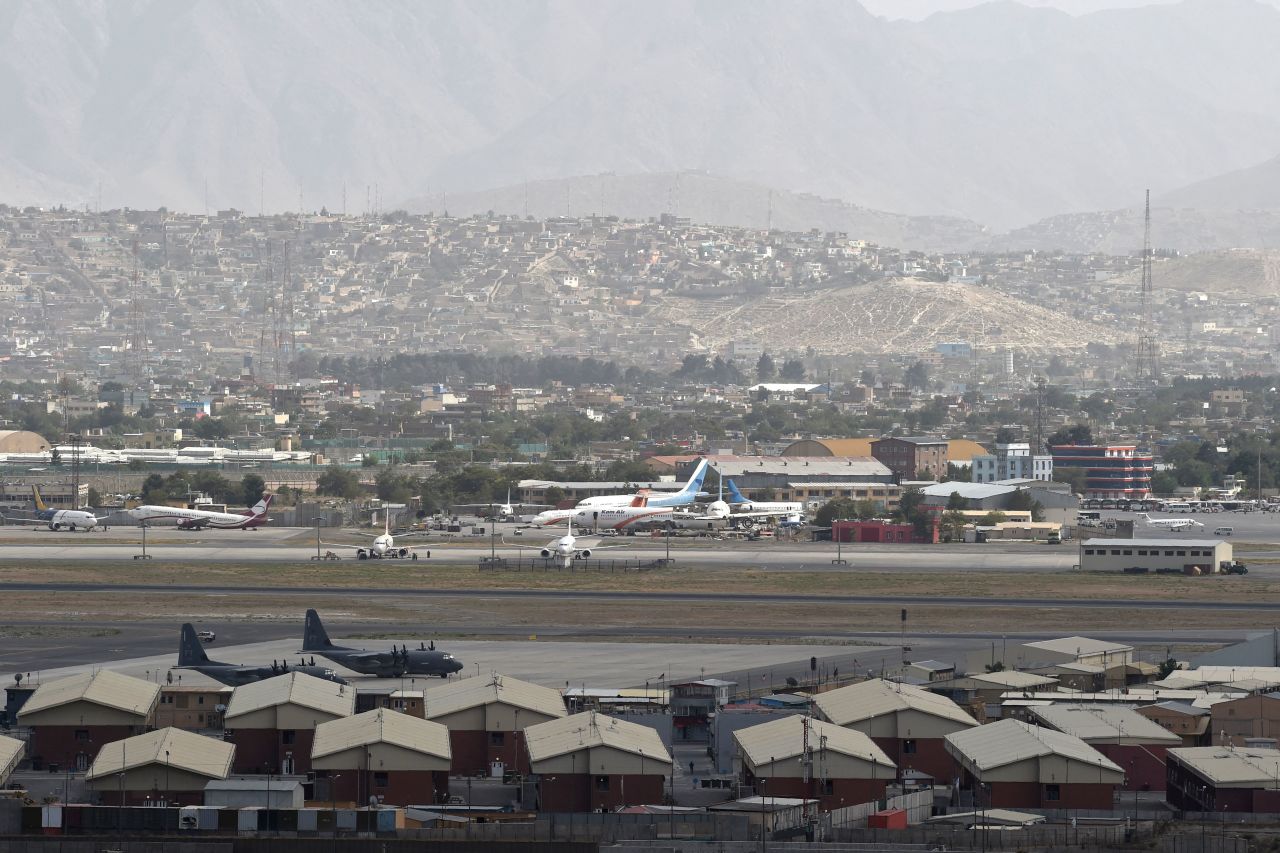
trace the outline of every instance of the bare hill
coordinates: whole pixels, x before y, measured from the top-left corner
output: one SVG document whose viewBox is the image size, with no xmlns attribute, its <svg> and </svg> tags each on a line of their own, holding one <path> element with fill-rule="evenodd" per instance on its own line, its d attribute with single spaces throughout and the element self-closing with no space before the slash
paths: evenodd
<svg viewBox="0 0 1280 853">
<path fill-rule="evenodd" d="M 1153 270 L 1153 285 L 1158 288 L 1185 291 L 1200 291 L 1218 294 L 1236 293 L 1253 297 L 1274 297 L 1280 294 L 1280 251 L 1239 250 L 1200 253 L 1169 259 L 1158 263 Z M 1136 286 L 1139 282 L 1139 273 L 1130 273 L 1118 280 Z"/>
<path fill-rule="evenodd" d="M 456 216 L 491 211 L 542 218 L 603 213 L 638 220 L 673 212 L 699 223 L 764 229 L 770 222 L 775 229 L 794 231 L 838 231 L 882 245 L 936 251 L 965 251 L 989 238 L 987 230 L 977 223 L 957 217 L 903 215 L 867 209 L 839 200 L 769 188 L 759 184 L 705 173 L 687 172 L 622 175 L 607 174 L 531 182 L 484 191 L 413 198 L 404 204 L 412 212 L 447 211 Z"/>
<path fill-rule="evenodd" d="M 1280 155 L 1258 165 L 1217 176 L 1159 196 L 1160 203 L 1171 207 L 1194 208 L 1206 210 L 1238 210 L 1243 209 L 1280 211 Z"/>
<path fill-rule="evenodd" d="M 996 251 L 1061 250 L 1071 253 L 1091 253 L 1124 254 L 1140 251 L 1143 241 L 1143 210 L 1138 208 L 1059 215 L 992 237 L 980 247 Z M 1184 252 L 1202 252 L 1244 247 L 1263 249 L 1280 249 L 1280 210 L 1203 210 L 1160 206 L 1153 208 L 1153 244 L 1158 247 Z"/>
<path fill-rule="evenodd" d="M 981 347 L 1001 347 L 1040 352 L 1061 349 L 1081 349 L 1090 341 L 1110 343 L 1122 340 L 1127 331 L 1076 320 L 980 286 L 898 279 L 869 284 L 822 290 L 791 297 L 762 297 L 744 303 L 730 300 L 703 300 L 675 297 L 662 300 L 655 317 L 694 330 L 701 343 L 720 348 L 734 337 L 760 341 L 766 350 L 786 352 L 801 342 L 821 353 L 878 353 L 926 351 L 942 341 L 965 340 Z"/>
</svg>

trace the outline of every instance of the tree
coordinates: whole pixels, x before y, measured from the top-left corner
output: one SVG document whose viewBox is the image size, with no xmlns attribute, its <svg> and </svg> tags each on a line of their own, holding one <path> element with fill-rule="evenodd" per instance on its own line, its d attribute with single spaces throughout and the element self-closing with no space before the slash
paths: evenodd
<svg viewBox="0 0 1280 853">
<path fill-rule="evenodd" d="M 263 478 L 257 474 L 249 473 L 243 476 L 240 483 L 240 499 L 245 506 L 252 507 L 260 500 L 265 492 L 266 484 Z"/>
<path fill-rule="evenodd" d="M 100 494 L 97 489 L 92 486 L 89 486 L 87 494 L 87 505 L 91 507 L 97 507 L 101 505 L 102 499 Z"/>
<path fill-rule="evenodd" d="M 968 509 L 968 501 L 957 491 L 952 491 L 949 497 L 946 506 L 946 511 L 957 510 L 963 511 Z"/>
<path fill-rule="evenodd" d="M 318 495 L 332 496 L 347 499 L 354 499 L 361 493 L 361 489 L 358 476 L 353 472 L 336 465 L 331 465 L 317 477 L 316 482 L 317 486 L 316 491 Z"/>
<path fill-rule="evenodd" d="M 922 390 L 927 387 L 929 379 L 928 369 L 923 361 L 916 361 L 907 369 L 904 375 L 904 381 L 909 387 Z"/>
<path fill-rule="evenodd" d="M 957 482 L 970 482 L 972 478 L 972 469 L 970 465 L 962 465 L 952 462 L 948 462 L 945 480 Z"/>
<path fill-rule="evenodd" d="M 1074 467 L 1054 467 L 1053 478 L 1054 482 L 1069 483 L 1074 494 L 1085 494 L 1087 490 L 1087 475 L 1085 469 Z"/>
<path fill-rule="evenodd" d="M 1069 445 L 1090 445 L 1094 444 L 1091 428 L 1088 424 L 1077 423 L 1073 425 L 1064 427 L 1056 431 L 1046 439 L 1046 451 L 1054 446 Z"/>
<path fill-rule="evenodd" d="M 978 523 L 982 526 L 992 527 L 1007 521 L 1008 517 L 1002 512 L 998 510 L 992 510 L 985 514 Z"/>
<path fill-rule="evenodd" d="M 545 493 L 546 502 L 555 507 L 566 499 L 566 493 L 560 488 L 556 486 L 551 486 Z"/>
<path fill-rule="evenodd" d="M 380 471 L 376 477 L 376 493 L 378 498 L 384 502 L 399 503 L 405 503 L 412 497 L 418 485 L 413 477 L 397 472 L 394 468 L 387 467 Z"/>
<path fill-rule="evenodd" d="M 777 376 L 777 368 L 773 358 L 767 353 L 762 353 L 756 364 L 756 375 L 758 382 L 764 383 L 772 381 Z"/>
<path fill-rule="evenodd" d="M 648 482 L 654 479 L 654 471 L 642 460 L 619 460 L 609 464 L 605 472 L 605 480 L 619 482 Z"/>
<path fill-rule="evenodd" d="M 956 509 L 949 509 L 942 514 L 940 521 L 940 532 L 944 541 L 953 541 L 962 540 L 964 535 L 964 529 L 968 523 L 968 518 L 960 511 Z"/>
<path fill-rule="evenodd" d="M 859 507 L 857 502 L 849 498 L 833 498 L 820 507 L 814 516 L 814 525 L 821 527 L 830 527 L 835 520 L 841 520 L 854 519 L 858 517 Z"/>
<path fill-rule="evenodd" d="M 784 362 L 780 375 L 783 381 L 791 383 L 804 383 L 806 376 L 806 371 L 803 361 L 796 359 L 789 359 Z"/>
<path fill-rule="evenodd" d="M 883 512 L 883 503 L 866 497 L 855 502 L 854 518 L 861 520 L 870 520 L 879 517 Z"/>
<path fill-rule="evenodd" d="M 1009 427 L 1000 427 L 996 432 L 994 439 L 996 444 L 1006 444 L 1017 443 L 1019 439 L 1018 432 Z"/>
<path fill-rule="evenodd" d="M 1153 494 L 1164 496 L 1172 496 L 1177 489 L 1179 485 L 1176 475 L 1168 471 L 1160 471 L 1153 474 L 1151 487 Z"/>
<path fill-rule="evenodd" d="M 62 458 L 57 446 L 51 449 L 50 458 L 50 466 L 60 466 L 62 463 Z"/>
<path fill-rule="evenodd" d="M 143 482 L 140 491 L 141 497 L 144 503 L 154 503 L 166 499 L 166 486 L 164 478 L 160 475 L 154 473 L 147 476 Z"/>
</svg>

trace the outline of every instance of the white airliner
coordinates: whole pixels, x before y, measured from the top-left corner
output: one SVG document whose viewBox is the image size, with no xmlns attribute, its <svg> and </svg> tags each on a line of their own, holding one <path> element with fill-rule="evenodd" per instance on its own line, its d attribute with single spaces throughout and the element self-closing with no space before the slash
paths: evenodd
<svg viewBox="0 0 1280 853">
<path fill-rule="evenodd" d="M 1177 531 L 1185 529 L 1189 527 L 1195 527 L 1204 528 L 1204 524 L 1193 519 L 1182 519 L 1168 518 L 1154 519 L 1144 512 L 1138 515 L 1147 526 Z"/>
<path fill-rule="evenodd" d="M 707 473 L 708 463 L 704 457 L 699 462 L 685 486 L 677 492 L 661 494 L 646 490 L 636 494 L 603 495 L 586 498 L 577 504 L 577 509 L 617 506 L 629 506 L 638 498 L 645 498 L 648 507 L 672 507 L 683 506 L 693 503 L 699 495 Z"/>
<path fill-rule="evenodd" d="M 217 529 L 230 530 L 234 529 L 253 530 L 265 523 L 268 519 L 267 513 L 274 495 L 266 494 L 249 510 L 236 513 L 191 509 L 159 505 L 144 505 L 129 509 L 126 513 L 143 524 L 159 520 L 176 520 L 179 528 L 184 530 Z"/>
<path fill-rule="evenodd" d="M 790 522 L 799 522 L 804 511 L 804 505 L 800 502 L 774 502 L 752 501 L 741 494 L 731 478 L 727 483 L 729 494 L 729 502 L 735 516 L 752 517 L 781 517 Z"/>
<path fill-rule="evenodd" d="M 358 533 L 363 536 L 373 536 L 373 542 L 368 546 L 357 546 L 340 543 L 323 543 L 327 546 L 348 549 L 355 549 L 357 560 L 407 558 L 416 560 L 417 556 L 413 549 L 395 544 L 395 537 L 390 533 L 389 523 L 390 513 L 384 513 L 384 532 L 380 534 Z M 401 537 L 418 535 L 417 532 L 401 533 Z"/>
<path fill-rule="evenodd" d="M 91 531 L 98 527 L 105 527 L 104 520 L 85 510 L 61 510 L 51 508 L 45 505 L 36 486 L 32 486 L 33 498 L 36 513 L 33 518 L 27 519 L 6 518 L 5 523 L 38 524 L 47 525 L 50 530 L 57 531 L 64 529 L 74 532 L 78 530 Z"/>
<path fill-rule="evenodd" d="M 537 550 L 542 558 L 548 560 L 557 558 L 561 567 L 567 569 L 572 568 L 572 564 L 575 559 L 589 559 L 594 551 L 611 548 L 626 547 L 621 545 L 601 546 L 597 544 L 582 545 L 580 539 L 573 534 L 572 521 L 570 519 L 568 532 L 562 536 L 541 547 L 524 545 L 517 543 L 502 542 L 505 546 L 518 548 L 524 550 Z"/>
<path fill-rule="evenodd" d="M 670 519 L 674 513 L 672 507 L 656 507 L 645 505 L 642 498 L 638 498 L 632 505 L 621 507 L 594 507 L 578 508 L 569 523 L 597 531 L 607 529 L 621 532 Z"/>
</svg>

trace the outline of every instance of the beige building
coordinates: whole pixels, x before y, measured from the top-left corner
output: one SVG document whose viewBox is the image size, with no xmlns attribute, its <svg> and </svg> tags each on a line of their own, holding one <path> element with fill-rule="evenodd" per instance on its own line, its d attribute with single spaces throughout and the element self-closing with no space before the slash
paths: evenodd
<svg viewBox="0 0 1280 853">
<path fill-rule="evenodd" d="M 98 750 L 105 744 L 139 734 L 151 726 L 160 691 L 158 684 L 107 670 L 84 673 L 40 684 L 18 713 L 18 723 L 31 729 L 29 755 L 37 768 L 55 765 L 83 770 L 91 764 Z"/>
<path fill-rule="evenodd" d="M 827 810 L 882 799 L 887 785 L 898 778 L 898 768 L 885 752 L 865 733 L 819 720 L 796 715 L 737 730 L 733 733 L 738 749 L 741 781 L 761 795 L 817 799 L 822 809 Z M 806 742 L 810 750 L 810 765 L 805 767 Z"/>
<path fill-rule="evenodd" d="M 837 725 L 864 733 L 874 741 L 905 774 L 925 775 L 941 781 L 951 778 L 953 764 L 942 739 L 954 732 L 977 726 L 978 722 L 950 699 L 919 687 L 875 679 L 815 695 L 814 702 L 820 717 Z"/>
<path fill-rule="evenodd" d="M 308 772 L 316 727 L 322 723 L 354 713 L 356 693 L 352 687 L 298 672 L 289 673 L 237 687 L 223 717 L 228 740 L 236 744 L 236 773 L 275 773 L 287 775 Z"/>
<path fill-rule="evenodd" d="M 392 710 L 382 708 L 322 723 L 317 727 L 311 753 L 311 765 L 317 776 L 329 781 L 329 798 L 363 805 L 375 798 L 380 803 L 399 805 L 438 803 L 447 797 L 451 755 L 448 729 L 443 725 Z"/>
<path fill-rule="evenodd" d="M 530 726 L 524 730 L 524 740 L 531 772 L 538 777 L 538 808 L 547 811 L 612 811 L 623 805 L 662 803 L 666 779 L 671 771 L 672 758 L 655 729 L 590 711 Z"/>
<path fill-rule="evenodd" d="M 51 449 L 51 444 L 43 437 L 37 433 L 23 430 L 0 430 L 0 453 L 38 453 L 47 451 Z"/>
<path fill-rule="evenodd" d="M 1260 694 L 1214 704 L 1210 710 L 1211 715 L 1210 730 L 1212 744 L 1220 746 L 1245 746 L 1247 741 L 1263 739 L 1280 742 L 1280 697 Z"/>
<path fill-rule="evenodd" d="M 1036 666 L 1069 663 L 1097 666 L 1103 669 L 1133 662 L 1134 647 L 1128 645 L 1078 636 L 1071 636 L 1057 639 L 1025 643 L 1013 647 L 1012 659 L 1004 662 L 1006 667 L 1023 668 Z"/>
<path fill-rule="evenodd" d="M 487 675 L 461 679 L 430 689 L 426 697 L 426 718 L 447 727 L 451 740 L 454 772 L 462 774 L 487 773 L 496 761 L 505 767 L 528 772 L 522 743 L 525 728 L 568 716 L 560 691 L 495 673 Z"/>
<path fill-rule="evenodd" d="M 109 805 L 135 805 L 166 802 L 187 805 L 202 805 L 204 787 L 209 781 L 226 779 L 231 770 L 235 748 L 224 741 L 173 728 L 164 728 L 104 745 L 86 774 L 86 782 L 90 790 L 97 793 L 99 802 Z"/>
<path fill-rule="evenodd" d="M 165 685 L 161 689 L 159 701 L 155 711 L 154 724 L 157 728 L 174 727 L 189 730 L 222 728 L 222 720 L 218 708 L 225 708 L 234 693 L 232 687 L 222 686 Z"/>
</svg>

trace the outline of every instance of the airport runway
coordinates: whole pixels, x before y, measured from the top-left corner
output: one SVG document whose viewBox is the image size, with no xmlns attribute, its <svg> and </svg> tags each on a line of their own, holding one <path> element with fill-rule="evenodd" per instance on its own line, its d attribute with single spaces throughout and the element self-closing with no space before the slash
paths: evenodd
<svg viewBox="0 0 1280 853">
<path fill-rule="evenodd" d="M 1025 597 L 995 598 L 980 596 L 843 595 L 817 595 L 793 593 L 675 592 L 649 591 L 524 589 L 369 587 L 318 587 L 314 588 L 255 586 L 251 588 L 215 585 L 0 582 L 0 596 L 7 592 L 94 593 L 220 596 L 252 594 L 276 600 L 283 598 L 425 598 L 480 601 L 498 599 L 600 602 L 611 601 L 678 603 L 744 604 L 885 605 L 984 608 L 1124 609 L 1229 612 L 1280 612 L 1280 601 L 1225 602 L 1184 600 L 1136 600 L 1072 599 Z"/>
</svg>

